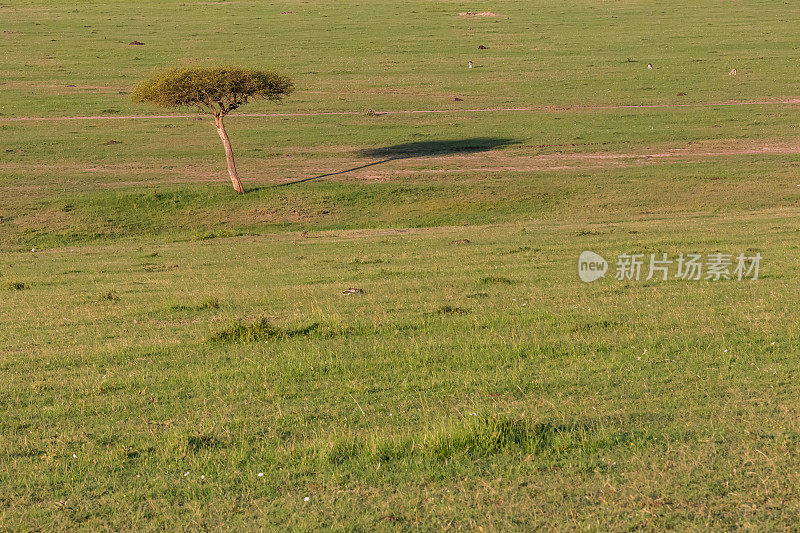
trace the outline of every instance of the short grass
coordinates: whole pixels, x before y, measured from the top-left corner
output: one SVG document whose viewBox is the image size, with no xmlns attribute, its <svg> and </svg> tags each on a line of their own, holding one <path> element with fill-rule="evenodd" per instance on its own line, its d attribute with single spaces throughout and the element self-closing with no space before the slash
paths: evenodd
<svg viewBox="0 0 800 533">
<path fill-rule="evenodd" d="M 25 286 L 3 291 L 4 523 L 124 528 L 179 523 L 195 527 L 275 525 L 291 520 L 298 527 L 534 527 L 692 527 L 790 526 L 797 517 L 798 322 L 792 305 L 798 299 L 796 230 L 787 229 L 785 213 L 611 223 L 595 226 L 553 222 L 434 229 L 314 232 L 165 243 L 88 245 L 5 255 L 2 276 Z M 601 282 L 586 286 L 575 278 L 575 259 L 584 247 L 609 255 L 623 251 L 721 250 L 755 252 L 766 257 L 760 281 Z M 349 286 L 363 289 L 363 294 L 341 295 Z"/>
<path fill-rule="evenodd" d="M 800 12 L 790 3 L 758 2 L 401 2 L 99 2 L 84 4 L 16 0 L 0 5 L 0 252 L 0 529 L 180 529 L 489 530 L 566 529 L 613 530 L 713 529 L 792 530 L 800 519 L 799 326 L 800 265 L 796 104 L 706 105 L 734 101 L 788 100 L 798 95 L 794 35 Z M 128 101 L 130 86 L 164 64 L 222 62 L 279 67 L 297 78 L 298 92 L 279 107 L 255 104 L 242 111 L 285 113 L 339 111 L 353 114 L 321 116 L 230 117 L 229 128 L 248 193 L 240 197 L 226 184 L 218 139 L 207 121 L 188 118 L 20 121 L 15 118 L 153 113 Z M 764 259 L 758 281 L 616 281 L 612 275 L 589 285 L 577 279 L 577 257 L 587 249 L 613 260 L 619 253 L 760 253 Z M 573 107 L 684 103 L 701 106 L 614 109 Z M 538 106 L 524 113 L 473 109 Z M 415 109 L 447 111 L 427 114 L 380 113 Z M 458 16 L 487 10 L 496 17 Z"/>
<path fill-rule="evenodd" d="M 753 96 L 766 97 L 796 96 L 798 90 L 795 28 L 800 20 L 800 12 L 792 3 L 757 0 L 733 3 L 652 0 L 593 3 L 583 1 L 481 2 L 413 0 L 401 3 L 382 0 L 366 2 L 314 1 L 257 2 L 252 0 L 193 2 L 147 0 L 136 3 L 136 10 L 124 2 L 106 1 L 78 4 L 66 1 L 16 0 L 0 5 L 3 18 L 0 111 L 5 115 L 124 114 L 140 111 L 123 97 L 144 74 L 172 63 L 232 62 L 254 67 L 273 66 L 291 72 L 302 89 L 284 108 L 298 110 L 357 110 L 486 104 L 654 103 L 675 101 L 678 92 L 685 92 L 687 101 L 732 100 Z M 458 16 L 466 12 L 494 12 L 494 17 Z M 726 74 L 734 67 L 740 73 L 732 80 Z M 466 98 L 463 103 L 452 102 L 453 95 Z M 145 46 L 129 46 L 136 39 Z M 470 59 L 477 68 L 465 68 Z"/>
</svg>

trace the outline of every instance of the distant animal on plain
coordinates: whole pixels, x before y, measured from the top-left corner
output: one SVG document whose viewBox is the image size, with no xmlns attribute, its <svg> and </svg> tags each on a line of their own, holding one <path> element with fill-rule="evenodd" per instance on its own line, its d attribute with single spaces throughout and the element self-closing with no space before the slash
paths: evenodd
<svg viewBox="0 0 800 533">
<path fill-rule="evenodd" d="M 470 61 L 468 63 L 468 68 L 473 68 L 473 63 L 474 62 Z"/>
<path fill-rule="evenodd" d="M 734 68 L 729 72 L 729 76 L 734 76 L 738 73 L 737 72 L 736 68 Z"/>
<path fill-rule="evenodd" d="M 652 64 L 650 63 L 649 62 L 647 66 L 648 70 L 652 70 L 653 68 Z"/>
</svg>

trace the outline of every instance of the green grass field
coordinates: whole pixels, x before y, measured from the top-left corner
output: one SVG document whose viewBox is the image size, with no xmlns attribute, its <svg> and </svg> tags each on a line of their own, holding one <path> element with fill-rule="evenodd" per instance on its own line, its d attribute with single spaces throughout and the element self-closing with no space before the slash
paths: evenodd
<svg viewBox="0 0 800 533">
<path fill-rule="evenodd" d="M 795 530 L 800 519 L 800 190 L 800 82 L 796 35 L 800 5 L 761 1 L 479 2 L 412 0 L 406 2 L 110 1 L 91 2 L 5 0 L 0 13 L 0 530 L 529 530 Z M 164 66 L 219 64 L 277 68 L 293 77 L 298 90 L 281 104 L 252 103 L 226 121 L 247 195 L 236 195 L 226 176 L 224 154 L 211 122 L 134 104 L 128 95 L 134 85 Z M 617 254 L 717 253 L 762 255 L 759 280 L 618 280 L 612 275 Z M 578 255 L 592 249 L 612 263 L 607 278 L 588 284 L 578 278 Z"/>
</svg>

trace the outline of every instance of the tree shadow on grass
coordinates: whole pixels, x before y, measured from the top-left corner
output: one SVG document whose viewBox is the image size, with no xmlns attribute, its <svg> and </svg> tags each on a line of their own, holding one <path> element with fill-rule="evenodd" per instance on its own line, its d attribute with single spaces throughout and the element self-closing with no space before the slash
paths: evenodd
<svg viewBox="0 0 800 533">
<path fill-rule="evenodd" d="M 422 141 L 400 144 L 384 147 L 359 150 L 359 155 L 382 159 L 340 171 L 333 172 L 284 183 L 277 185 L 278 187 L 291 185 L 333 176 L 341 175 L 389 162 L 394 160 L 407 159 L 417 157 L 438 156 L 452 154 L 466 154 L 484 152 L 515 144 L 520 141 L 506 138 L 482 137 L 470 138 L 471 139 Z"/>
</svg>

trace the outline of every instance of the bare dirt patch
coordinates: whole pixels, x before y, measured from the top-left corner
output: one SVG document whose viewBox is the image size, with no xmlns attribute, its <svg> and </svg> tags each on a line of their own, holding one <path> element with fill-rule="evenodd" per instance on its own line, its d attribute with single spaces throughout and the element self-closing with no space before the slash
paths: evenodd
<svg viewBox="0 0 800 533">
<path fill-rule="evenodd" d="M 453 153 L 407 157 L 379 158 L 366 157 L 359 154 L 359 147 L 329 145 L 300 149 L 288 147 L 276 148 L 277 155 L 242 154 L 241 160 L 245 185 L 264 184 L 284 185 L 312 181 L 332 181 L 376 183 L 424 176 L 429 179 L 447 179 L 483 173 L 496 175 L 511 172 L 543 172 L 634 167 L 707 161 L 723 157 L 800 155 L 800 140 L 770 139 L 753 140 L 726 139 L 698 141 L 679 145 L 660 144 L 648 146 L 616 145 L 612 147 L 559 145 L 518 145 L 508 149 L 498 149 L 472 153 Z M 55 176 L 66 177 L 77 186 L 124 187 L 151 187 L 164 184 L 227 182 L 223 160 L 191 163 L 187 161 L 178 163 L 153 159 L 144 161 L 130 161 L 113 164 L 89 164 L 78 161 L 51 163 L 12 161 L 0 162 L 0 172 L 24 172 L 36 180 L 30 185 L 34 189 L 51 187 Z M 260 221 L 286 220 L 303 220 L 316 217 L 316 213 L 271 212 L 259 211 L 249 215 Z M 3 187 L 0 196 L 8 191 Z"/>
<path fill-rule="evenodd" d="M 623 151 L 587 151 L 585 147 L 532 145 L 528 147 L 472 153 L 458 153 L 386 159 L 373 159 L 346 156 L 358 150 L 354 146 L 324 146 L 312 151 L 304 150 L 300 153 L 291 152 L 292 157 L 243 158 L 244 178 L 249 183 L 288 183 L 317 180 L 380 183 L 396 179 L 407 179 L 416 176 L 443 177 L 474 173 L 541 172 L 588 169 L 618 168 L 702 161 L 720 157 L 800 154 L 800 141 L 770 140 L 745 140 L 730 139 L 696 142 L 681 146 L 669 145 L 645 146 Z M 168 168 L 154 162 L 148 165 L 136 164 L 104 165 L 95 172 L 106 173 L 120 180 L 108 186 L 133 185 L 139 180 L 129 178 L 145 175 L 152 177 L 148 183 L 225 182 L 226 178 L 222 164 L 190 165 Z M 259 213 L 271 221 L 278 213 Z M 289 217 L 298 217 L 297 213 L 288 213 Z M 332 153 L 343 154 L 331 157 Z M 79 169 L 87 172 L 86 166 Z M 288 214 L 280 213 L 281 218 Z"/>
<path fill-rule="evenodd" d="M 361 181 L 374 182 L 384 182 L 389 180 L 389 177 L 383 174 L 370 173 L 368 174 L 359 174 L 353 177 Z"/>
<path fill-rule="evenodd" d="M 273 173 L 285 176 L 279 180 L 284 183 L 300 180 L 318 179 L 344 181 L 382 182 L 392 179 L 417 176 L 456 175 L 462 173 L 536 172 L 565 170 L 632 167 L 657 164 L 666 164 L 708 160 L 719 157 L 765 155 L 787 155 L 800 154 L 800 142 L 771 140 L 729 140 L 695 142 L 682 146 L 664 146 L 642 147 L 639 151 L 619 152 L 581 152 L 581 147 L 547 147 L 531 146 L 527 149 L 498 150 L 466 154 L 457 153 L 442 155 L 423 156 L 374 161 L 339 158 L 325 158 L 325 168 L 321 167 L 319 161 L 295 160 L 290 164 L 283 160 L 270 164 Z M 362 171 L 358 168 L 371 164 L 369 171 Z"/>
<path fill-rule="evenodd" d="M 748 155 L 771 154 L 781 154 L 785 155 L 800 153 L 800 142 L 755 140 L 719 140 L 717 141 L 700 141 L 692 142 L 684 147 L 674 147 L 638 153 L 596 153 L 564 154 L 565 157 L 577 159 L 663 159 L 689 157 L 693 158 L 704 157 Z"/>
<path fill-rule="evenodd" d="M 74 223 L 74 217 L 71 213 L 61 210 L 40 210 L 31 213 L 16 217 L 13 220 L 14 224 L 19 228 L 23 230 L 34 230 L 42 228 L 55 229 L 61 230 L 71 227 Z"/>
<path fill-rule="evenodd" d="M 497 15 L 492 12 L 486 11 L 484 12 L 461 12 L 460 11 L 459 16 L 464 17 L 496 17 Z"/>
<path fill-rule="evenodd" d="M 376 110 L 375 115 L 453 114 L 478 113 L 536 112 L 558 113 L 581 111 L 589 112 L 624 109 L 638 109 L 642 110 L 672 108 L 698 108 L 740 106 L 800 105 L 800 98 L 749 101 L 731 101 L 688 103 L 640 104 L 601 105 L 560 105 L 505 107 L 384 110 Z M 111 120 L 132 119 L 172 119 L 185 118 L 196 119 L 198 114 L 163 114 L 161 115 L 109 115 L 75 116 L 0 116 L 0 123 L 9 122 L 32 121 Z M 364 115 L 363 111 L 325 111 L 321 112 L 307 112 L 243 113 L 231 116 L 235 118 L 306 117 L 325 116 L 343 116 Z M 80 90 L 119 91 L 125 89 L 107 86 L 85 86 L 67 85 L 67 87 Z M 0 82 L 5 87 L 31 85 L 33 82 Z M 41 85 L 41 87 L 60 87 L 52 85 Z"/>
<path fill-rule="evenodd" d="M 36 91 L 44 94 L 61 95 L 73 94 L 77 92 L 89 92 L 107 94 L 118 94 L 127 88 L 121 85 L 117 86 L 85 85 L 80 85 L 68 83 L 64 84 L 44 83 L 32 81 L 5 81 L 0 83 L 4 88 L 11 89 L 21 89 L 27 91 Z M 42 60 L 49 60 L 49 58 L 42 58 Z M 11 117 L 2 117 L 7 119 Z"/>
</svg>

